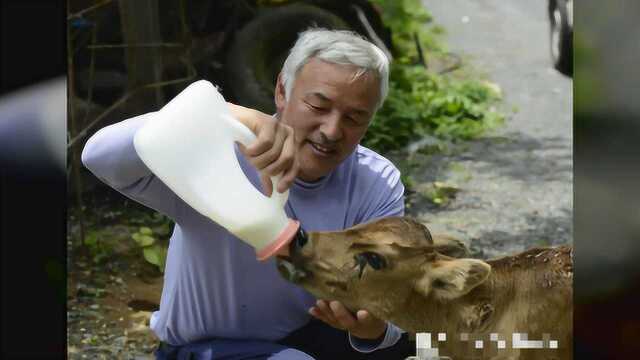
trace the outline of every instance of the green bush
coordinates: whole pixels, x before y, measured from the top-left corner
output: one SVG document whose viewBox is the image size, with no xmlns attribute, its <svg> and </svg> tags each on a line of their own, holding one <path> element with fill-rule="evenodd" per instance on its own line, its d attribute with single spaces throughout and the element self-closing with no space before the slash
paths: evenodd
<svg viewBox="0 0 640 360">
<path fill-rule="evenodd" d="M 417 51 L 415 46 L 414 33 L 418 36 L 424 49 L 439 52 L 443 50 L 442 44 L 437 41 L 436 37 L 441 31 L 441 27 L 436 27 L 428 29 L 425 25 L 432 21 L 432 17 L 426 9 L 421 4 L 420 0 L 372 0 L 370 1 L 380 9 L 383 22 L 391 30 L 395 61 L 399 63 L 414 63 L 418 57 Z"/>
<path fill-rule="evenodd" d="M 168 246 L 166 239 L 169 237 L 173 223 L 169 218 L 159 213 L 154 214 L 146 217 L 145 222 L 138 219 L 132 223 L 144 223 L 150 226 L 140 226 L 137 232 L 131 234 L 132 238 L 142 250 L 142 253 L 146 261 L 156 266 L 160 272 L 164 272 L 166 261 Z"/>
<path fill-rule="evenodd" d="M 452 141 L 470 139 L 478 136 L 488 129 L 500 124 L 504 119 L 504 115 L 493 106 L 500 100 L 500 92 L 495 85 L 473 78 L 460 79 L 426 70 L 422 65 L 418 65 L 418 55 L 414 38 L 414 33 L 419 36 L 423 52 L 443 55 L 444 47 L 438 40 L 438 36 L 442 31 L 440 27 L 428 27 L 427 24 L 432 21 L 431 15 L 424 9 L 419 0 L 371 0 L 381 8 L 384 23 L 391 28 L 395 51 L 390 71 L 389 94 L 383 106 L 377 113 L 363 141 L 363 145 L 383 153 L 401 148 L 416 140 L 428 135 Z"/>
<path fill-rule="evenodd" d="M 466 140 L 476 137 L 486 130 L 503 122 L 504 115 L 495 109 L 494 103 L 500 99 L 500 94 L 490 84 L 477 80 L 460 80 L 428 72 L 421 66 L 392 63 L 391 68 L 389 94 L 383 106 L 377 113 L 362 144 L 383 153 L 406 146 L 412 141 L 427 135 L 454 141 L 459 139 Z"/>
</svg>

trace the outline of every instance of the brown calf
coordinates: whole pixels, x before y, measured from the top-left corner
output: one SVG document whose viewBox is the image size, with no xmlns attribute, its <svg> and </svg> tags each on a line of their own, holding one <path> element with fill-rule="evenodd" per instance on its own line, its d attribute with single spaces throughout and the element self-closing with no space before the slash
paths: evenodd
<svg viewBox="0 0 640 360">
<path fill-rule="evenodd" d="M 459 359 L 572 359 L 572 249 L 567 246 L 551 248 L 535 248 L 516 255 L 485 261 L 467 258 L 464 246 L 453 238 L 432 236 L 424 225 L 410 218 L 395 217 L 382 219 L 337 232 L 310 232 L 306 245 L 293 249 L 289 259 L 279 259 L 279 268 L 284 277 L 300 285 L 319 298 L 340 301 L 351 310 L 365 309 L 380 318 L 391 322 L 410 333 L 431 333 L 433 347 L 439 347 L 439 354 Z M 438 341 L 437 333 L 446 334 L 446 341 Z M 529 342 L 520 342 L 516 337 Z"/>
</svg>

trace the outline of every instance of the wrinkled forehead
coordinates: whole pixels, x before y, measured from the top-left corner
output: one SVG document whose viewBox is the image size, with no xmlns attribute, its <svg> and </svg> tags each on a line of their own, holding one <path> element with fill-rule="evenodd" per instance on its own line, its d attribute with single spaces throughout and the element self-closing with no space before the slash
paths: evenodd
<svg viewBox="0 0 640 360">
<path fill-rule="evenodd" d="M 345 233 L 354 244 L 369 245 L 396 245 L 409 248 L 426 248 L 433 244 L 433 240 L 429 231 L 423 224 L 411 218 L 405 217 L 389 217 L 362 224 L 360 224 L 346 230 Z"/>
</svg>

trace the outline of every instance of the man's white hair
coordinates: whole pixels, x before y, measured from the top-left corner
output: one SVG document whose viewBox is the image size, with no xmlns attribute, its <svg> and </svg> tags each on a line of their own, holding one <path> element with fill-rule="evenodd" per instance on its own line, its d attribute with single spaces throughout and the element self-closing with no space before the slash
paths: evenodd
<svg viewBox="0 0 640 360">
<path fill-rule="evenodd" d="M 330 30 L 322 28 L 312 28 L 300 33 L 282 68 L 282 80 L 285 90 L 285 98 L 289 100 L 296 76 L 302 67 L 312 58 L 317 58 L 327 62 L 343 65 L 354 65 L 359 69 L 354 76 L 354 80 L 365 73 L 371 73 L 379 80 L 380 90 L 376 110 L 382 106 L 388 92 L 389 61 L 382 50 L 355 32 L 343 30 Z"/>
</svg>

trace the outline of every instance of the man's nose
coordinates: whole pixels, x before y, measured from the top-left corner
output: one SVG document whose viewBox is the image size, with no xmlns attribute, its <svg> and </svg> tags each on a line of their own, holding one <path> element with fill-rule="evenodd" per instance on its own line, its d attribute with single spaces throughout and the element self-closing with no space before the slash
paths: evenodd
<svg viewBox="0 0 640 360">
<path fill-rule="evenodd" d="M 320 128 L 320 132 L 325 136 L 327 141 L 332 142 L 339 141 L 342 137 L 342 131 L 340 125 L 340 119 L 341 115 L 337 112 L 333 112 L 328 114 L 324 122 Z"/>
</svg>

